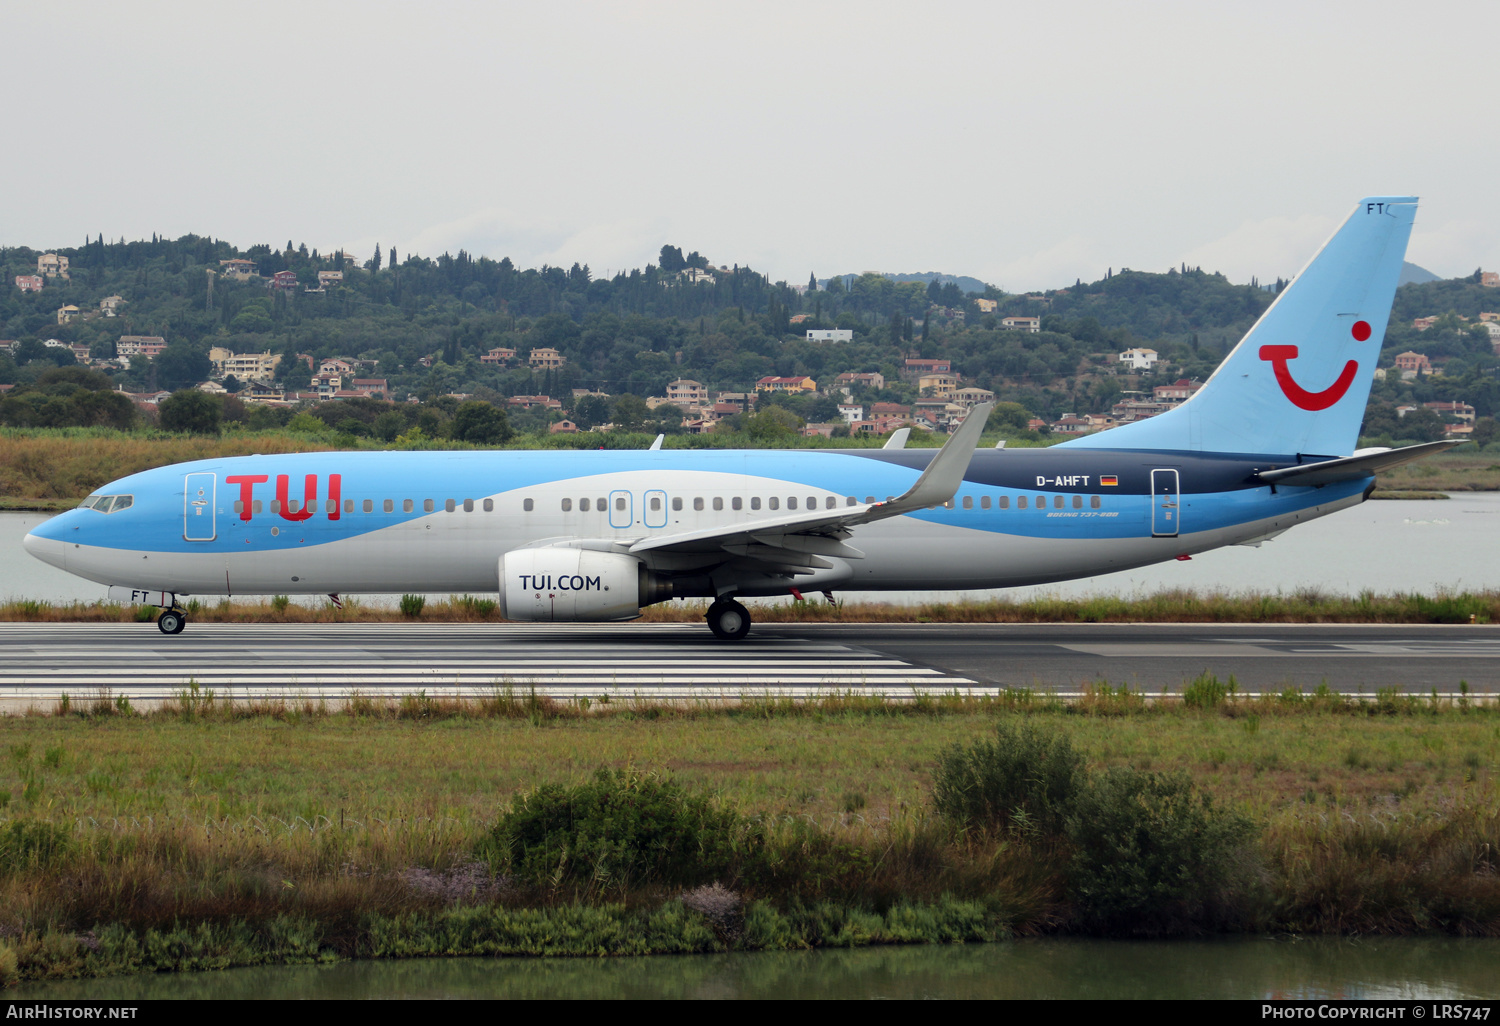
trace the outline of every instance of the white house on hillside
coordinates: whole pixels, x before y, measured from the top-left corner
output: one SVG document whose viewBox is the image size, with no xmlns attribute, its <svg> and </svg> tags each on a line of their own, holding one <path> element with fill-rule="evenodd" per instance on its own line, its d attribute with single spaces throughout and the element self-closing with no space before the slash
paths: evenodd
<svg viewBox="0 0 1500 1026">
<path fill-rule="evenodd" d="M 1159 358 L 1157 351 L 1144 348 L 1133 348 L 1118 355 L 1119 362 L 1127 363 L 1134 370 L 1151 370 Z"/>
</svg>

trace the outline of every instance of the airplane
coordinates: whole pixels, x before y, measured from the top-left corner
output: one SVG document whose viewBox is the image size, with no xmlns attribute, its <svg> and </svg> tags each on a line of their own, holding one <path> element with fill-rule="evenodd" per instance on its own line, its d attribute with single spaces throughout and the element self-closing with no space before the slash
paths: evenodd
<svg viewBox="0 0 1500 1026">
<path fill-rule="evenodd" d="M 1414 196 L 1364 198 L 1193 396 L 1163 414 L 1040 449 L 976 449 L 991 406 L 977 405 L 941 449 L 745 450 L 333 452 L 215 458 L 149 470 L 112 482 L 25 536 L 32 556 L 108 587 L 110 599 L 159 607 L 162 633 L 182 632 L 186 596 L 432 592 L 498 593 L 502 616 L 513 621 L 605 622 L 635 619 L 643 607 L 673 598 L 710 598 L 706 625 L 722 640 L 744 639 L 752 625 L 742 598 L 804 592 L 991 589 L 1069 580 L 1184 558 L 1225 545 L 1252 544 L 1369 499 L 1378 472 L 1459 443 L 1354 451 L 1415 213 Z"/>
</svg>

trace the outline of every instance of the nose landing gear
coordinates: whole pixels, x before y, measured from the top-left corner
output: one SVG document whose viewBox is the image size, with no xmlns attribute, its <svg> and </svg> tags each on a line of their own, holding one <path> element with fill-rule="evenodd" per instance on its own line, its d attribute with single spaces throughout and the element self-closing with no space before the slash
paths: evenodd
<svg viewBox="0 0 1500 1026">
<path fill-rule="evenodd" d="M 187 622 L 185 612 L 175 608 L 170 608 L 162 611 L 157 620 L 158 627 L 163 634 L 172 635 L 181 634 Z"/>
<path fill-rule="evenodd" d="M 707 624 L 715 636 L 722 640 L 741 640 L 748 634 L 751 626 L 751 618 L 746 608 L 741 604 L 731 599 L 719 599 L 712 604 L 706 614 Z"/>
</svg>

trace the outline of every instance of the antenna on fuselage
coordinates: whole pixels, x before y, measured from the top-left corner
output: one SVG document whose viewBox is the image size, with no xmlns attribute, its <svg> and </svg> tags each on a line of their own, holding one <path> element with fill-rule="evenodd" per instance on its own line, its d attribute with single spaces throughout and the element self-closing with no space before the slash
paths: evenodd
<svg viewBox="0 0 1500 1026">
<path fill-rule="evenodd" d="M 1007 440 L 1002 438 L 995 443 L 994 449 L 1005 449 Z"/>
<path fill-rule="evenodd" d="M 649 447 L 649 451 L 653 451 L 660 450 L 664 440 L 664 433 L 657 435 L 655 439 Z"/>
<path fill-rule="evenodd" d="M 911 427 L 903 427 L 896 430 L 886 442 L 883 446 L 883 449 L 904 449 L 911 431 Z"/>
</svg>

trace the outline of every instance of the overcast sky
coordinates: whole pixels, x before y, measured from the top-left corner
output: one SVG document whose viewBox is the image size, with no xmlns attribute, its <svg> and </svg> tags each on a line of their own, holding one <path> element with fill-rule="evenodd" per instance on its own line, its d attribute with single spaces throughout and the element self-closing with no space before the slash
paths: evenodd
<svg viewBox="0 0 1500 1026">
<path fill-rule="evenodd" d="M 524 265 L 588 263 L 596 275 L 652 262 L 664 241 L 801 284 L 812 273 L 933 270 L 972 275 L 1014 292 L 1100 278 L 1108 266 L 1161 271 L 1184 260 L 1241 281 L 1294 274 L 1361 195 L 1416 194 L 1423 198 L 1408 258 L 1445 277 L 1500 266 L 1500 170 L 1491 114 L 1500 95 L 1500 3 L 1209 2 L 723 3 L 411 2 L 202 4 L 133 2 L 7 5 L 0 41 L 8 80 L 0 197 L 0 245 L 75 246 L 86 236 L 214 235 L 244 246 L 260 242 L 369 253 L 377 243 L 430 256 L 461 248 Z"/>
</svg>

